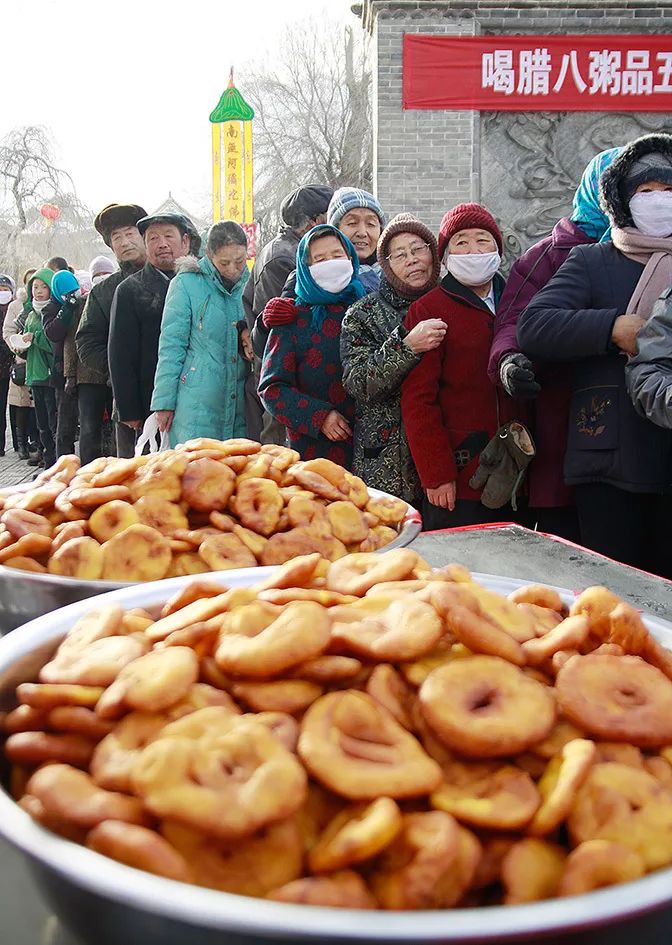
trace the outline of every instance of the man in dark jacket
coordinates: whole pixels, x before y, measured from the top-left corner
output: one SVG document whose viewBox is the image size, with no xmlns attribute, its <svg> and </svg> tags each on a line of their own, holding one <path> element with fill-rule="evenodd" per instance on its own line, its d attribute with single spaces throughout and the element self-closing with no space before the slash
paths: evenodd
<svg viewBox="0 0 672 945">
<path fill-rule="evenodd" d="M 151 399 L 158 356 L 158 346 L 163 309 L 170 282 L 174 275 L 176 259 L 189 253 L 194 227 L 190 220 L 180 214 L 169 213 L 145 217 L 138 221 L 138 228 L 144 239 L 147 261 L 143 268 L 123 281 L 117 289 L 112 305 L 108 351 L 110 373 L 116 408 L 121 422 L 138 432 L 151 412 Z"/>
<path fill-rule="evenodd" d="M 146 258 L 144 242 L 137 226 L 138 221 L 146 216 L 146 211 L 139 205 L 109 204 L 94 219 L 94 225 L 107 245 L 114 251 L 120 269 L 94 285 L 88 295 L 75 338 L 78 356 L 83 366 L 97 382 L 81 383 L 78 390 L 80 419 L 80 453 L 83 465 L 102 454 L 102 436 L 104 413 L 111 410 L 111 391 L 109 382 L 108 347 L 111 308 L 115 292 L 120 283 L 143 266 Z M 124 424 L 116 423 L 117 456 L 133 456 L 135 433 Z"/>
<path fill-rule="evenodd" d="M 265 443 L 284 444 L 286 436 L 284 427 L 264 412 L 256 392 L 259 378 L 260 363 L 268 332 L 259 318 L 270 298 L 281 296 L 287 277 L 296 269 L 296 250 L 303 235 L 314 226 L 326 221 L 326 213 L 333 191 L 329 186 L 316 184 L 299 188 L 288 195 L 284 200 L 281 207 L 282 224 L 276 237 L 266 244 L 257 257 L 243 297 L 247 322 L 251 332 L 256 356 L 254 375 L 250 376 L 246 391 L 246 416 L 249 436 Z"/>
</svg>

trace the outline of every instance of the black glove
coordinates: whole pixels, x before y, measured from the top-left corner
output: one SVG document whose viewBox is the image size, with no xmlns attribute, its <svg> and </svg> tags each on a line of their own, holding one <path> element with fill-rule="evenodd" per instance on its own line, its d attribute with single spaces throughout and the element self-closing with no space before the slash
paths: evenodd
<svg viewBox="0 0 672 945">
<path fill-rule="evenodd" d="M 499 369 L 500 379 L 503 387 L 510 396 L 520 398 L 535 398 L 542 389 L 535 377 L 531 361 L 522 352 L 505 355 L 500 362 Z"/>
</svg>

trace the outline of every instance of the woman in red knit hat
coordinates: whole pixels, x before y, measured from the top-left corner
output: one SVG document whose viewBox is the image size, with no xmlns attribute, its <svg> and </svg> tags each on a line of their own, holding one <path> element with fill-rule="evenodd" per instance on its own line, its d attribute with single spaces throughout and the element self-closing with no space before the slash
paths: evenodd
<svg viewBox="0 0 672 945">
<path fill-rule="evenodd" d="M 513 401 L 490 382 L 487 373 L 489 352 L 493 334 L 495 308 L 504 286 L 504 280 L 499 271 L 503 246 L 501 231 L 489 211 L 477 203 L 465 203 L 455 207 L 444 216 L 439 231 L 438 249 L 447 273 L 439 285 L 410 306 L 405 323 L 408 331 L 429 318 L 441 318 L 447 326 L 441 345 L 427 352 L 405 380 L 402 389 L 402 414 L 411 451 L 424 490 L 423 517 L 425 528 L 432 529 L 505 520 L 515 517 L 508 506 L 492 510 L 480 504 L 480 493 L 470 487 L 469 480 L 477 469 L 480 454 L 501 424 L 513 418 Z"/>
</svg>

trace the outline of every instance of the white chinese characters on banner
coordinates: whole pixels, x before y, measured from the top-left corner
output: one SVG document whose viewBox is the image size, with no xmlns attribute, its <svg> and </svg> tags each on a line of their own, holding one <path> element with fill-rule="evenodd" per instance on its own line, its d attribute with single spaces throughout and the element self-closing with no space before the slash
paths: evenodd
<svg viewBox="0 0 672 945">
<path fill-rule="evenodd" d="M 546 47 L 521 50 L 516 64 L 512 49 L 498 49 L 482 55 L 482 87 L 507 96 L 516 93 L 520 95 L 544 96 L 560 92 L 569 80 L 580 94 L 645 95 L 660 93 L 672 93 L 672 52 L 658 52 L 652 65 L 649 50 L 627 50 L 624 63 L 622 52 L 605 49 L 589 51 L 586 77 L 582 74 L 577 49 L 563 53 L 559 63 L 554 63 L 552 55 Z M 559 69 L 557 78 L 551 87 L 551 75 L 555 65 Z"/>
</svg>

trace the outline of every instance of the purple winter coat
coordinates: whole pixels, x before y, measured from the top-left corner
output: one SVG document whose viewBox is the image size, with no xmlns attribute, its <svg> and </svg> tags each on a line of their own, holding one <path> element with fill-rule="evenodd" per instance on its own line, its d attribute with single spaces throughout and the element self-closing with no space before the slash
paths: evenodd
<svg viewBox="0 0 672 945">
<path fill-rule="evenodd" d="M 542 389 L 531 409 L 531 431 L 538 451 L 529 468 L 528 483 L 530 506 L 534 508 L 560 507 L 573 505 L 572 491 L 563 481 L 563 464 L 566 450 L 570 388 L 570 370 L 568 365 L 558 364 L 536 365 L 536 374 Z M 488 373 L 493 383 L 500 384 L 499 363 L 505 355 L 521 351 L 516 336 L 517 323 L 520 316 L 539 290 L 545 286 L 567 258 L 571 249 L 578 245 L 596 242 L 568 218 L 561 218 L 550 235 L 530 247 L 513 265 L 498 307 L 488 368 Z"/>
</svg>

